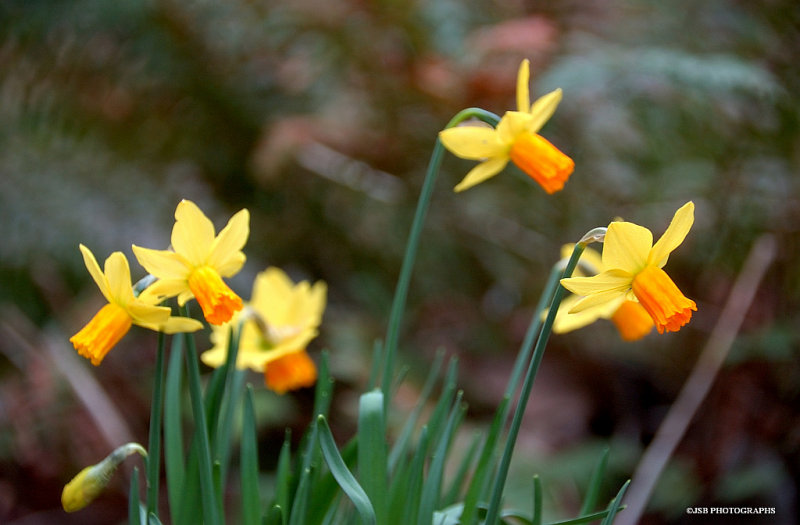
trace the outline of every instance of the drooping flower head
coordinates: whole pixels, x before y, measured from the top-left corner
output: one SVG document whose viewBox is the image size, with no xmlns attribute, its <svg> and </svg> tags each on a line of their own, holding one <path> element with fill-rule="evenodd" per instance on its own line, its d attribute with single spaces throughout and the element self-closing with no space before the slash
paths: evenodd
<svg viewBox="0 0 800 525">
<path fill-rule="evenodd" d="M 172 250 L 157 250 L 133 246 L 134 253 L 141 265 L 159 280 L 151 286 L 153 293 L 165 297 L 177 296 L 179 305 L 183 306 L 192 297 L 196 298 L 208 323 L 219 325 L 230 320 L 234 312 L 241 310 L 243 302 L 221 278 L 231 277 L 240 271 L 245 261 L 245 254 L 241 251 L 249 234 L 249 213 L 245 208 L 236 213 L 221 232 L 216 236 L 213 224 L 193 202 L 183 199 L 176 208 L 174 225 L 171 238 Z"/>
<path fill-rule="evenodd" d="M 114 252 L 106 259 L 103 272 L 91 251 L 81 243 L 80 248 L 87 269 L 108 303 L 100 309 L 87 325 L 69 339 L 79 354 L 91 360 L 93 365 L 99 365 L 108 352 L 126 334 L 133 324 L 153 330 L 167 333 L 188 332 L 195 331 L 202 328 L 202 324 L 196 320 L 182 317 L 171 317 L 171 308 L 156 306 L 160 299 L 146 290 L 136 297 L 133 292 L 128 261 L 122 252 Z"/>
<path fill-rule="evenodd" d="M 605 237 L 602 259 L 604 271 L 592 277 L 575 277 L 561 280 L 562 285 L 571 292 L 583 297 L 572 306 L 570 313 L 579 312 L 625 298 L 638 302 L 651 317 L 659 333 L 677 331 L 691 319 L 692 312 L 697 310 L 696 303 L 685 297 L 663 269 L 670 253 L 682 243 L 694 221 L 694 203 L 688 202 L 676 212 L 668 228 L 654 245 L 652 233 L 645 228 L 629 222 L 611 222 Z"/>
<path fill-rule="evenodd" d="M 134 453 L 138 453 L 144 457 L 148 457 L 145 449 L 137 443 L 128 443 L 117 448 L 99 463 L 84 468 L 68 483 L 64 487 L 62 491 L 62 506 L 66 512 L 74 512 L 80 510 L 88 505 L 99 496 L 108 484 L 119 465 L 129 456 Z"/>
<path fill-rule="evenodd" d="M 559 150 L 543 137 L 537 133 L 553 114 L 562 97 L 562 91 L 558 89 L 538 99 L 531 106 L 529 91 L 529 62 L 526 58 L 520 65 L 517 81 L 517 111 L 507 111 L 495 128 L 472 125 L 465 125 L 446 129 L 440 132 L 439 137 L 443 145 L 456 156 L 466 159 L 482 161 L 455 187 L 455 191 L 463 191 L 499 173 L 510 160 L 543 187 L 546 192 L 551 194 L 562 189 L 574 168 L 574 161 Z"/>
<path fill-rule="evenodd" d="M 642 338 L 651 332 L 654 324 L 649 315 L 637 301 L 628 300 L 624 295 L 620 295 L 617 299 L 573 313 L 569 313 L 582 297 L 571 295 L 561 302 L 553 327 L 554 333 L 566 333 L 586 326 L 600 319 L 610 319 L 617 329 L 622 339 L 626 341 L 635 341 Z M 586 248 L 581 256 L 575 275 L 595 275 L 601 273 L 605 270 L 600 253 L 590 248 Z M 562 259 L 567 259 L 573 250 L 573 245 L 565 245 L 562 249 Z"/>
<path fill-rule="evenodd" d="M 211 340 L 214 346 L 200 356 L 203 362 L 212 367 L 220 367 L 226 361 L 229 326 L 236 328 L 242 322 L 236 366 L 241 369 L 248 368 L 260 373 L 264 372 L 267 386 L 279 393 L 313 384 L 316 379 L 316 368 L 305 351 L 309 342 L 318 335 L 318 329 L 326 303 L 326 286 L 324 282 L 318 282 L 312 285 L 306 280 L 295 284 L 281 269 L 271 267 L 257 275 L 254 282 L 251 300 L 242 312 L 235 314 L 228 325 L 212 328 Z"/>
</svg>

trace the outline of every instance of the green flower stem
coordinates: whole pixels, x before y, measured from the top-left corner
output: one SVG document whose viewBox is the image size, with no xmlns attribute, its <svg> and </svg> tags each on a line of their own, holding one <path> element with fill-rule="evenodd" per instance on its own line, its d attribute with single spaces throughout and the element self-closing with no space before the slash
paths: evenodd
<svg viewBox="0 0 800 525">
<path fill-rule="evenodd" d="M 193 414 L 197 436 L 200 484 L 202 504 L 205 521 L 208 525 L 216 525 L 221 523 L 217 504 L 218 500 L 215 494 L 208 430 L 201 388 L 200 375 L 197 352 L 193 337 L 188 333 L 184 334 L 186 345 L 186 353 L 187 373 L 189 381 L 189 388 Z M 189 317 L 188 308 L 184 306 L 179 308 L 182 316 Z"/>
<path fill-rule="evenodd" d="M 547 282 L 537 305 L 532 319 L 524 338 L 514 365 L 510 379 L 506 389 L 505 394 L 510 399 L 516 391 L 525 363 L 527 363 L 542 324 L 542 313 L 551 302 L 553 298 L 562 276 L 562 270 L 560 265 L 556 264 L 552 268 Z"/>
<path fill-rule="evenodd" d="M 498 429 L 489 433 L 483 445 L 473 478 L 478 481 L 471 484 L 464 505 L 460 522 L 468 525 L 473 523 L 475 517 L 480 496 L 491 481 L 491 477 L 486 475 L 490 465 L 490 461 L 495 457 L 495 446 L 500 433 L 505 426 L 510 408 L 509 401 L 516 391 L 525 365 L 529 360 L 530 355 L 542 324 L 542 313 L 551 302 L 557 286 L 562 275 L 561 265 L 557 264 L 553 267 L 535 310 L 533 317 L 524 338 L 519 351 L 503 398 L 504 402 L 500 403 L 494 419 L 496 424 L 491 427 Z"/>
<path fill-rule="evenodd" d="M 418 247 L 420 234 L 429 206 L 432 193 L 441 164 L 444 148 L 441 141 L 437 138 L 420 194 L 410 233 L 408 239 L 399 277 L 390 313 L 383 353 L 384 363 L 382 379 L 382 388 L 385 404 L 389 401 L 392 382 L 392 373 L 397 346 L 402 315 L 405 308 L 408 290 Z M 478 119 L 495 127 L 500 119 L 497 115 L 479 108 L 467 108 L 455 115 L 446 126 L 445 129 L 453 127 L 466 120 L 473 118 Z"/>
<path fill-rule="evenodd" d="M 515 444 L 536 374 L 542 360 L 544 353 L 560 303 L 565 293 L 563 286 L 558 286 L 553 297 L 549 310 L 534 350 L 532 358 L 526 374 L 516 409 L 513 416 L 506 445 L 502 456 L 485 521 L 485 525 L 494 525 L 498 522 L 500 504 Z M 587 242 L 582 239 L 574 248 L 571 256 L 563 273 L 563 279 L 571 276 L 581 255 L 586 247 Z M 533 325 L 540 316 L 540 310 L 534 313 Z"/>
<path fill-rule="evenodd" d="M 160 471 L 161 437 L 163 405 L 165 349 L 165 334 L 159 331 L 158 335 L 155 374 L 151 404 L 148 454 L 146 466 L 147 482 L 147 513 L 158 514 L 159 475 Z"/>
</svg>

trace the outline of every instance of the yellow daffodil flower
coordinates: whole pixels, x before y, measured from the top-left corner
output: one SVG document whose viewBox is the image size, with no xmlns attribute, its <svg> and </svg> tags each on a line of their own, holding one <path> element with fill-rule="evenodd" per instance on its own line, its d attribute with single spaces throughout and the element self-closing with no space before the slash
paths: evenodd
<svg viewBox="0 0 800 525">
<path fill-rule="evenodd" d="M 128 261 L 122 252 L 114 252 L 106 260 L 104 266 L 105 272 L 101 270 L 93 254 L 88 248 L 81 244 L 80 248 L 86 267 L 103 295 L 108 301 L 83 329 L 69 339 L 80 355 L 91 360 L 93 365 L 99 365 L 107 353 L 129 330 L 133 324 L 153 330 L 167 333 L 190 332 L 202 328 L 202 324 L 195 320 L 182 317 L 170 317 L 171 308 L 156 306 L 160 299 L 146 290 L 136 297 L 133 292 Z"/>
<path fill-rule="evenodd" d="M 617 299 L 574 313 L 569 312 L 580 301 L 581 297 L 574 295 L 570 295 L 561 302 L 553 327 L 554 333 L 566 333 L 586 326 L 600 319 L 610 319 L 614 324 L 623 340 L 628 341 L 635 341 L 649 334 L 654 325 L 650 316 L 638 302 L 625 299 L 625 295 L 620 295 Z M 575 273 L 577 275 L 595 275 L 603 272 L 604 268 L 601 254 L 590 248 L 586 248 L 582 255 Z M 562 259 L 568 259 L 573 250 L 573 245 L 565 245 L 562 249 Z"/>
<path fill-rule="evenodd" d="M 171 238 L 172 250 L 156 250 L 133 246 L 134 253 L 141 265 L 159 280 L 151 286 L 152 293 L 164 297 L 178 296 L 178 304 L 182 306 L 192 297 L 196 298 L 207 321 L 212 324 L 218 325 L 230 320 L 234 312 L 241 310 L 243 302 L 221 279 L 230 277 L 239 272 L 245 261 L 245 254 L 241 251 L 249 234 L 249 212 L 245 209 L 239 211 L 229 221 L 225 228 L 216 236 L 213 224 L 193 202 L 183 199 L 178 205 L 175 212 L 175 223 Z"/>
<path fill-rule="evenodd" d="M 271 267 L 257 275 L 254 282 L 251 300 L 244 310 L 234 315 L 229 325 L 236 327 L 242 322 L 236 366 L 241 369 L 248 368 L 260 373 L 264 372 L 267 386 L 280 393 L 312 384 L 316 379 L 316 369 L 305 351 L 306 346 L 317 335 L 326 301 L 326 286 L 324 282 L 318 282 L 312 285 L 306 280 L 295 284 L 281 269 Z M 218 367 L 226 361 L 229 324 L 221 327 L 212 327 L 211 339 L 214 346 L 200 356 L 207 366 Z"/>
<path fill-rule="evenodd" d="M 676 212 L 669 226 L 661 238 L 654 245 L 652 233 L 645 228 L 629 222 L 611 222 L 605 237 L 602 259 L 604 271 L 592 277 L 575 277 L 561 280 L 562 285 L 571 292 L 583 297 L 572 306 L 570 313 L 579 312 L 623 298 L 638 301 L 651 317 L 659 333 L 677 331 L 691 319 L 692 312 L 697 310 L 695 302 L 685 297 L 663 269 L 671 252 L 683 242 L 694 221 L 694 203 L 688 202 Z"/>
<path fill-rule="evenodd" d="M 82 469 L 62 490 L 62 506 L 66 512 L 75 512 L 85 507 L 98 497 L 108 484 L 117 468 L 128 456 L 134 453 L 138 453 L 147 458 L 147 452 L 142 446 L 136 443 L 128 443 L 117 448 L 108 456 L 100 462 Z"/>
<path fill-rule="evenodd" d="M 483 161 L 468 173 L 464 179 L 455 187 L 455 191 L 463 191 L 496 175 L 511 161 L 542 186 L 545 191 L 551 194 L 562 189 L 574 168 L 574 161 L 537 133 L 553 114 L 562 97 L 562 91 L 558 89 L 538 99 L 531 106 L 529 92 L 529 62 L 526 58 L 520 65 L 517 81 L 517 111 L 507 111 L 495 128 L 472 125 L 458 126 L 441 131 L 439 137 L 443 145 L 456 156 L 466 159 Z"/>
</svg>

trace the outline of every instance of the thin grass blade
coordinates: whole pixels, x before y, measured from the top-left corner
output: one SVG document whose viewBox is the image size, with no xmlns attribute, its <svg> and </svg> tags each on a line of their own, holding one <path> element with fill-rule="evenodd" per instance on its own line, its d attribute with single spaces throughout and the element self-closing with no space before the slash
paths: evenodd
<svg viewBox="0 0 800 525">
<path fill-rule="evenodd" d="M 585 515 L 592 511 L 596 506 L 600 491 L 603 478 L 607 467 L 608 459 L 609 449 L 605 448 L 602 453 L 594 470 L 587 488 L 587 492 L 582 504 L 579 515 Z"/>
<path fill-rule="evenodd" d="M 243 406 L 242 434 L 240 452 L 240 462 L 242 505 L 242 524 L 247 525 L 260 525 L 262 517 L 261 506 L 259 494 L 259 473 L 256 429 L 252 386 L 248 384 Z"/>
<path fill-rule="evenodd" d="M 600 525 L 612 525 L 617 513 L 621 510 L 620 506 L 625 493 L 630 483 L 630 479 L 623 484 L 623 485 L 614 499 L 609 506 L 608 510 L 608 514 Z"/>
</svg>

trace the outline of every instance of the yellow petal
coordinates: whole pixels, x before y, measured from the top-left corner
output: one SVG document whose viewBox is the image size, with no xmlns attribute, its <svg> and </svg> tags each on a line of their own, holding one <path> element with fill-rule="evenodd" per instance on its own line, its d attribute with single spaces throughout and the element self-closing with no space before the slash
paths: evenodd
<svg viewBox="0 0 800 525">
<path fill-rule="evenodd" d="M 495 156 L 503 153 L 504 147 L 498 139 L 498 135 L 495 129 L 489 127 L 465 125 L 446 129 L 439 133 L 439 137 L 442 143 L 450 152 L 459 157 L 471 160 L 479 160 Z"/>
<path fill-rule="evenodd" d="M 655 244 L 649 254 L 647 262 L 662 267 L 666 264 L 669 254 L 682 243 L 692 226 L 694 221 L 694 203 L 690 201 L 677 210 L 669 226 L 662 236 Z"/>
<path fill-rule="evenodd" d="M 194 319 L 183 317 L 169 317 L 165 322 L 155 326 L 149 326 L 141 325 L 153 330 L 160 331 L 169 334 L 194 332 L 203 328 L 203 324 L 199 321 Z"/>
<path fill-rule="evenodd" d="M 529 59 L 524 59 L 520 65 L 518 72 L 516 96 L 517 100 L 517 110 L 520 112 L 528 112 L 530 108 L 529 83 Z"/>
<path fill-rule="evenodd" d="M 213 241 L 208 259 L 209 266 L 216 269 L 222 277 L 230 277 L 239 271 L 244 263 L 245 257 L 240 251 L 246 243 L 249 233 L 249 212 L 246 208 L 236 213 Z"/>
<path fill-rule="evenodd" d="M 610 269 L 621 269 L 634 274 L 646 265 L 648 255 L 652 246 L 652 233 L 645 228 L 629 222 L 612 222 L 609 226 L 605 237 L 602 256 L 602 261 L 605 268 Z"/>
<path fill-rule="evenodd" d="M 169 307 L 162 307 L 150 305 L 140 301 L 135 301 L 127 306 L 126 310 L 132 318 L 135 324 L 156 330 L 158 326 L 166 322 L 170 315 L 171 311 Z"/>
<path fill-rule="evenodd" d="M 140 294 L 140 300 L 150 304 L 156 304 L 167 298 L 173 297 L 182 293 L 188 290 L 188 284 L 186 280 L 174 279 L 160 279 L 149 286 Z"/>
<path fill-rule="evenodd" d="M 192 201 L 182 200 L 176 208 L 175 217 L 176 221 L 172 232 L 171 241 L 173 249 L 184 256 L 191 264 L 197 266 L 205 263 L 215 237 L 215 232 L 213 224 L 206 216 Z"/>
<path fill-rule="evenodd" d="M 589 276 L 601 273 L 604 269 L 601 254 L 592 248 L 587 247 L 581 255 L 578 267 L 576 267 L 574 275 L 579 276 L 585 275 L 585 272 L 588 272 Z M 568 260 L 572 254 L 574 249 L 575 244 L 564 244 L 561 249 L 561 259 Z"/>
<path fill-rule="evenodd" d="M 626 291 L 631 285 L 633 277 L 630 273 L 620 270 L 612 269 L 592 277 L 577 277 L 561 279 L 561 284 L 568 290 L 580 296 L 584 296 L 611 291 Z"/>
<path fill-rule="evenodd" d="M 600 292 L 584 297 L 577 302 L 569 312 L 570 314 L 574 314 L 603 305 L 612 304 L 618 305 L 621 298 L 624 298 L 626 294 L 626 290 L 610 290 L 606 291 Z"/>
<path fill-rule="evenodd" d="M 113 302 L 113 296 L 111 293 L 106 277 L 101 270 L 92 252 L 87 247 L 80 243 L 79 248 L 82 254 L 84 261 L 86 267 L 96 284 L 107 301 Z"/>
<path fill-rule="evenodd" d="M 117 251 L 112 253 L 106 260 L 104 265 L 105 275 L 109 285 L 109 291 L 115 302 L 125 305 L 133 299 L 130 271 L 127 259 L 122 252 Z"/>
<path fill-rule="evenodd" d="M 246 255 L 242 252 L 237 252 L 234 254 L 229 256 L 222 262 L 216 268 L 221 277 L 228 278 L 238 273 L 241 269 L 246 261 Z"/>
<path fill-rule="evenodd" d="M 576 313 L 569 313 L 582 298 L 572 295 L 562 302 L 553 326 L 554 333 L 566 333 L 581 328 L 590 324 L 599 319 L 607 319 L 611 317 L 624 299 L 624 295 L 620 295 L 619 299 L 601 304 Z"/>
<path fill-rule="evenodd" d="M 459 184 L 455 186 L 454 191 L 459 192 L 470 188 L 492 177 L 500 172 L 505 167 L 508 162 L 508 158 L 495 158 L 483 162 L 474 167 Z"/>
<path fill-rule="evenodd" d="M 132 250 L 139 263 L 151 274 L 161 279 L 186 279 L 191 271 L 191 266 L 185 257 L 180 254 L 167 250 L 156 250 L 133 245 Z"/>
<path fill-rule="evenodd" d="M 527 131 L 532 120 L 532 116 L 526 112 L 521 112 L 507 111 L 501 119 L 496 128 L 498 140 L 503 147 L 509 149 L 519 135 Z"/>
<path fill-rule="evenodd" d="M 215 346 L 215 347 L 202 353 L 200 357 L 204 364 L 213 368 L 218 368 L 226 362 L 226 355 L 227 349 L 223 346 Z M 237 357 L 237 369 L 239 359 Z"/>
<path fill-rule="evenodd" d="M 562 90 L 559 88 L 541 97 L 534 102 L 530 109 L 531 120 L 527 124 L 527 131 L 533 133 L 537 133 L 546 122 L 551 118 L 562 98 Z"/>
<path fill-rule="evenodd" d="M 184 306 L 186 303 L 188 301 L 194 297 L 193 293 L 189 290 L 187 289 L 178 294 L 177 299 L 179 306 Z"/>
</svg>

